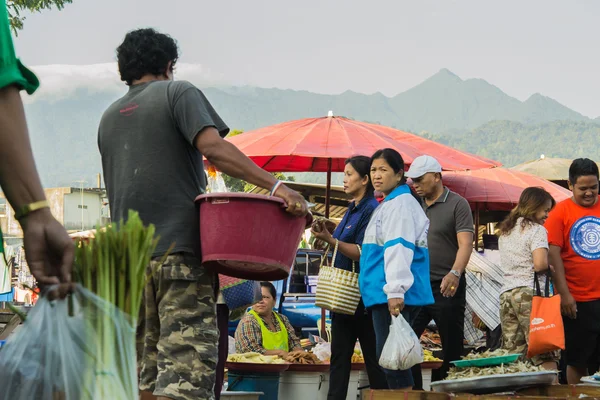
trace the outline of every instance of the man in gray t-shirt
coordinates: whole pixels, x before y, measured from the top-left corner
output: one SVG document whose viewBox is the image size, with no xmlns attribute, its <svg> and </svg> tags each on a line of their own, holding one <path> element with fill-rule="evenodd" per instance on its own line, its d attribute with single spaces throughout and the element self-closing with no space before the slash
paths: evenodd
<svg viewBox="0 0 600 400">
<path fill-rule="evenodd" d="M 155 224 L 160 240 L 151 264 L 148 268 L 148 283 L 145 289 L 138 330 L 140 371 L 140 390 L 153 392 L 160 399 L 213 399 L 217 361 L 217 345 L 219 334 L 216 327 L 215 298 L 218 281 L 216 274 L 201 267 L 199 216 L 193 199 L 205 191 L 206 183 L 202 155 L 224 173 L 268 189 L 276 188 L 274 195 L 284 199 L 289 206 L 287 211 L 297 215 L 305 215 L 308 207 L 302 196 L 283 185 L 276 186 L 277 181 L 272 175 L 259 168 L 233 145 L 222 138 L 230 131 L 200 90 L 187 81 L 173 81 L 173 69 L 178 57 L 177 46 L 173 38 L 150 29 L 140 29 L 128 33 L 116 52 L 121 78 L 129 87 L 128 92 L 105 111 L 99 126 L 98 139 L 112 219 L 118 221 L 127 217 L 128 209 L 136 210 L 145 224 Z M 165 263 L 158 265 L 158 261 L 172 243 L 174 247 Z"/>
<path fill-rule="evenodd" d="M 438 328 L 442 343 L 444 365 L 432 375 L 432 380 L 440 380 L 445 378 L 451 361 L 459 360 L 462 354 L 464 334 L 464 317 L 466 302 L 466 282 L 463 274 L 469 261 L 473 246 L 473 237 L 474 231 L 472 213 L 467 201 L 444 186 L 442 182 L 442 170 L 440 164 L 432 156 L 420 156 L 415 159 L 406 175 L 413 180 L 413 185 L 417 193 L 422 199 L 423 207 L 430 221 L 428 236 L 428 245 L 430 257 L 430 277 L 435 303 L 422 309 L 413 324 L 414 331 L 420 336 L 433 318 Z M 413 369 L 416 389 L 422 389 L 422 382 L 419 365 Z"/>
</svg>

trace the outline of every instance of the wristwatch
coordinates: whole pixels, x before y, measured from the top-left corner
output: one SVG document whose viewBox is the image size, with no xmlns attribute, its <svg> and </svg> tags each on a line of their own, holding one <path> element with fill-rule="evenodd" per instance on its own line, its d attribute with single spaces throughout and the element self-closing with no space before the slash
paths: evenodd
<svg viewBox="0 0 600 400">
<path fill-rule="evenodd" d="M 451 273 L 456 276 L 456 277 L 460 279 L 461 275 L 462 274 L 458 271 L 453 269 L 449 272 Z"/>
<path fill-rule="evenodd" d="M 20 221 L 23 218 L 27 216 L 33 212 L 45 208 L 49 208 L 49 204 L 47 200 L 41 200 L 22 206 L 20 209 L 16 210 L 15 215 L 14 214 L 15 219 Z"/>
</svg>

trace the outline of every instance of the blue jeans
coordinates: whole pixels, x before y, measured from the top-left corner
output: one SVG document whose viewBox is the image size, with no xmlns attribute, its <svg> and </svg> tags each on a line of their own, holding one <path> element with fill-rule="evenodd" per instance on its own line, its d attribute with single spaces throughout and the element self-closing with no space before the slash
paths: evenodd
<svg viewBox="0 0 600 400">
<path fill-rule="evenodd" d="M 372 316 L 376 339 L 376 355 L 378 360 L 380 359 L 384 345 L 389 334 L 389 330 L 392 320 L 387 303 L 381 305 L 373 306 L 370 310 Z M 414 383 L 411 370 L 390 370 L 383 368 L 388 383 L 389 389 L 412 388 Z M 420 311 L 420 307 L 405 306 L 401 314 L 411 326 Z"/>
</svg>

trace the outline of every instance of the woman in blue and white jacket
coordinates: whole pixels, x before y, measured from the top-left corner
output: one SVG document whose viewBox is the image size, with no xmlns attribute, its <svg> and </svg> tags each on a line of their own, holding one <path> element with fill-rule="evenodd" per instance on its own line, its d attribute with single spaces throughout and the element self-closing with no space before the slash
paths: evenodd
<svg viewBox="0 0 600 400">
<path fill-rule="evenodd" d="M 392 149 L 384 149 L 376 152 L 371 159 L 371 177 L 375 190 L 382 192 L 385 196 L 383 203 L 375 210 L 366 229 L 360 262 L 361 272 L 359 279 L 361 292 L 364 304 L 371 313 L 376 335 L 377 359 L 381 357 L 382 350 L 388 335 L 392 318 L 402 314 L 409 324 L 414 320 L 421 307 L 434 303 L 430 282 L 427 236 L 429 221 L 419 202 L 412 194 L 404 176 L 404 162 L 400 154 Z M 384 369 L 390 389 L 411 389 L 414 383 L 410 369 L 396 371 Z"/>
</svg>

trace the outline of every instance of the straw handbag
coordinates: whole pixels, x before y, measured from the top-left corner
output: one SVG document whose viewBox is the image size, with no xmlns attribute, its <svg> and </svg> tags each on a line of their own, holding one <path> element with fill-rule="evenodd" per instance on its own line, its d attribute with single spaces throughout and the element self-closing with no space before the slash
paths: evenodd
<svg viewBox="0 0 600 400">
<path fill-rule="evenodd" d="M 316 293 L 316 306 L 326 309 L 339 314 L 354 315 L 361 298 L 359 287 L 359 275 L 356 271 L 354 261 L 352 261 L 352 271 L 343 270 L 334 266 L 327 266 L 323 264 L 327 256 L 327 252 L 326 250 L 321 262 Z M 335 263 L 339 243 L 336 239 L 336 243 L 331 264 Z"/>
</svg>

